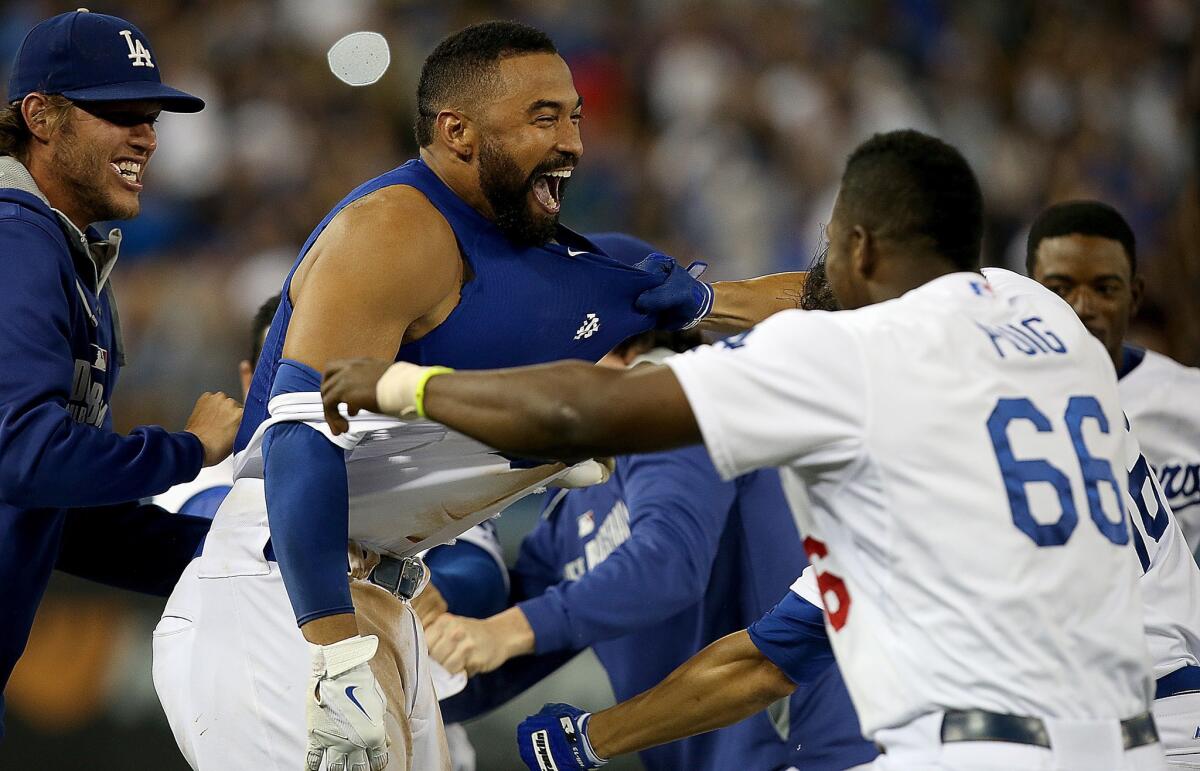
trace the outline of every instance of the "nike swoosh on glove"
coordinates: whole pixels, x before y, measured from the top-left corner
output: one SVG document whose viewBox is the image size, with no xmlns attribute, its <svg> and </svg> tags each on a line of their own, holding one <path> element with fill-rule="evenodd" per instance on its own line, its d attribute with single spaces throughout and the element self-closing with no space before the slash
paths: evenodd
<svg viewBox="0 0 1200 771">
<path fill-rule="evenodd" d="M 568 704 L 558 703 L 548 703 L 535 715 L 527 717 L 517 728 L 517 739 L 520 756 L 531 771 L 589 771 L 603 766 L 608 760 L 598 756 L 591 747 L 587 734 L 587 723 L 592 715 Z"/>
<path fill-rule="evenodd" d="M 703 262 L 694 262 L 685 269 L 670 256 L 660 253 L 652 253 L 633 267 L 663 278 L 660 284 L 642 292 L 633 303 L 636 311 L 656 317 L 656 328 L 668 330 L 688 329 L 696 325 L 711 312 L 714 299 L 714 291 L 711 285 L 698 280 L 708 265 Z"/>
<path fill-rule="evenodd" d="M 356 636 L 330 645 L 310 645 L 312 656 L 312 677 L 309 684 L 309 692 L 312 696 L 307 705 L 308 746 L 306 760 L 306 771 L 319 771 L 323 759 L 327 760 L 326 771 L 382 771 L 388 764 L 387 741 L 384 723 L 386 705 L 384 695 L 368 664 L 378 648 L 378 638 L 374 636 Z"/>
</svg>

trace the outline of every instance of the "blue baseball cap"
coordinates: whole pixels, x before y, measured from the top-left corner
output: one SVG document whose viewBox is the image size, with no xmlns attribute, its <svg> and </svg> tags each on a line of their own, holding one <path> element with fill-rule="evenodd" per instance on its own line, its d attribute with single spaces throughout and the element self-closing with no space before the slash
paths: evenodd
<svg viewBox="0 0 1200 771">
<path fill-rule="evenodd" d="M 188 113 L 201 111 L 205 104 L 200 98 L 163 84 L 157 59 L 145 36 L 136 26 L 120 18 L 81 9 L 55 16 L 38 24 L 28 33 L 16 54 L 9 83 L 8 100 L 15 103 L 31 93 L 59 94 L 76 102 L 99 102 L 137 100 L 157 100 L 165 111 Z"/>
</svg>

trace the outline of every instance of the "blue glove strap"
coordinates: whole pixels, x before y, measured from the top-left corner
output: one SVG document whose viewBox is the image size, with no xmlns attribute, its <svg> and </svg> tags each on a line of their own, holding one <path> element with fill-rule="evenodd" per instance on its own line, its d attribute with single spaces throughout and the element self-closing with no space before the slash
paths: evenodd
<svg viewBox="0 0 1200 771">
<path fill-rule="evenodd" d="M 591 771 L 604 765 L 608 761 L 596 754 L 587 735 L 587 725 L 592 715 L 568 704 L 553 703 L 545 705 L 537 714 L 524 719 L 517 729 L 518 748 L 523 761 L 531 771 L 546 771 L 551 768 L 560 771 Z"/>
</svg>

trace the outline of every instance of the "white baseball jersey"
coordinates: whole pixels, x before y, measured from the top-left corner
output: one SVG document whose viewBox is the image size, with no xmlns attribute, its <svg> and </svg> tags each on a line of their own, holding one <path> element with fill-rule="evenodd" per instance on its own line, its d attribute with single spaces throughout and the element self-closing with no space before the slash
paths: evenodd
<svg viewBox="0 0 1200 771">
<path fill-rule="evenodd" d="M 1144 605 L 1144 622 L 1154 678 L 1159 678 L 1185 666 L 1200 664 L 1200 571 L 1146 458 L 1139 448 L 1135 433 L 1130 433 L 1126 448 L 1125 466 L 1128 470 L 1130 498 L 1127 505 L 1130 518 L 1132 543 L 1142 571 L 1141 586 Z"/>
<path fill-rule="evenodd" d="M 1184 366 L 1167 357 L 1147 350 L 1142 362 L 1119 379 L 1119 390 L 1123 406 L 1144 453 L 1157 474 L 1163 490 L 1193 552 L 1200 548 L 1200 369 Z"/>
<path fill-rule="evenodd" d="M 780 466 L 788 497 L 808 498 L 797 517 L 827 612 L 831 639 L 866 736 L 941 709 L 971 707 L 1005 713 L 1082 720 L 1126 718 L 1146 711 L 1151 693 L 1137 573 L 1126 513 L 1125 433 L 1113 367 L 1106 353 L 1063 301 L 1031 280 L 998 270 L 991 282 L 972 272 L 943 276 L 890 302 L 838 313 L 788 311 L 775 315 L 744 336 L 668 360 L 687 396 L 717 468 L 727 479 L 764 466 Z"/>
</svg>

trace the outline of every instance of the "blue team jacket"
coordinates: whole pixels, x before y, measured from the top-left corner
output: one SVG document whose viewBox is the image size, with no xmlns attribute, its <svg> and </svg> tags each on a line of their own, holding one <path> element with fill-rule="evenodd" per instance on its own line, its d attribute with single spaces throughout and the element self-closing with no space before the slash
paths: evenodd
<svg viewBox="0 0 1200 771">
<path fill-rule="evenodd" d="M 208 524 L 188 518 L 166 520 L 160 509 L 135 503 L 195 477 L 203 462 L 203 448 L 194 435 L 141 426 L 125 437 L 113 432 L 109 404 L 122 360 L 111 295 L 81 242 L 74 246 L 67 236 L 98 243 L 103 239 L 92 227 L 84 235 L 70 227 L 47 205 L 23 167 L 12 158 L 0 158 L 0 203 L 0 411 L 0 690 L 5 684 L 26 643 L 34 615 L 54 566 L 116 585 L 167 595 Z"/>
<path fill-rule="evenodd" d="M 693 447 L 668 452 L 621 457 L 609 483 L 564 494 L 551 502 L 541 523 L 524 541 L 512 575 L 514 595 L 536 634 L 536 657 L 519 657 L 490 675 L 474 678 L 464 695 L 442 703 L 448 721 L 478 714 L 516 695 L 583 648 L 591 646 L 607 672 L 617 700 L 627 699 L 654 685 L 707 644 L 721 636 L 745 628 L 775 604 L 806 565 L 796 529 L 774 470 L 758 472 L 728 483 L 721 481 L 703 447 Z M 764 712 L 728 728 L 643 752 L 641 758 L 649 771 L 713 771 L 738 768 L 772 771 L 792 764 L 791 743 L 777 731 Z"/>
</svg>

